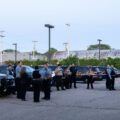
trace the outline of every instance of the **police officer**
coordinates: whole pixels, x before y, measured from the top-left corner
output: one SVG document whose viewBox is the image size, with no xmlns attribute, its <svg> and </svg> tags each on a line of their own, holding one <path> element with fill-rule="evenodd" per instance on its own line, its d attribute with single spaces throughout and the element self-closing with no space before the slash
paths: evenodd
<svg viewBox="0 0 120 120">
<path fill-rule="evenodd" d="M 60 86 L 63 91 L 64 89 L 64 83 L 62 79 L 63 73 L 63 69 L 62 69 L 60 64 L 57 65 L 59 66 L 55 69 L 56 81 L 56 85 L 58 92 L 59 90 L 59 88 Z"/>
<path fill-rule="evenodd" d="M 41 85 L 41 78 L 40 80 L 41 76 L 41 73 L 40 75 L 38 66 L 35 66 L 35 72 L 34 70 L 32 77 L 33 75 L 33 84 L 34 98 L 34 102 L 39 102 L 40 95 Z"/>
<path fill-rule="evenodd" d="M 72 74 L 70 70 L 70 67 L 68 66 L 65 71 L 64 73 L 65 75 L 65 85 L 66 89 L 69 89 L 70 87 L 71 74 Z"/>
<path fill-rule="evenodd" d="M 8 67 L 7 72 L 7 76 L 13 76 L 14 78 L 14 74 L 13 69 L 11 64 L 9 64 Z M 15 88 L 12 88 L 10 89 L 11 93 L 15 95 Z"/>
<path fill-rule="evenodd" d="M 22 62 L 20 61 L 19 61 L 17 66 L 16 69 L 16 77 L 15 81 L 17 93 L 17 98 L 20 99 L 21 99 L 21 86 L 20 75 L 22 66 Z"/>
<path fill-rule="evenodd" d="M 112 80 L 111 85 L 112 89 L 111 87 L 112 90 L 116 90 L 114 86 L 115 86 L 115 78 L 116 74 L 114 68 L 113 64 L 112 66 L 111 64 L 111 72 Z"/>
<path fill-rule="evenodd" d="M 106 87 L 107 89 L 112 90 L 112 81 L 111 70 L 110 65 L 107 65 L 106 74 Z"/>
<path fill-rule="evenodd" d="M 24 67 L 22 67 L 20 74 L 20 79 L 21 85 L 20 84 L 21 87 L 20 89 L 21 91 L 20 90 L 21 94 L 20 92 L 21 96 L 22 101 L 26 101 L 26 95 L 27 89 L 30 83 L 30 80 L 28 74 L 26 72 L 26 68 Z"/>
<path fill-rule="evenodd" d="M 44 97 L 42 99 L 46 100 L 50 100 L 50 89 L 51 85 L 50 80 L 52 76 L 51 70 L 49 69 L 48 68 L 48 64 L 44 64 L 44 67 L 40 72 L 41 75 L 43 80 L 43 85 Z"/>
<path fill-rule="evenodd" d="M 78 88 L 76 86 L 76 76 L 77 70 L 74 64 L 73 63 L 70 69 L 71 73 L 72 73 L 71 78 L 72 81 L 70 83 L 70 88 L 72 88 L 72 82 L 74 82 L 74 88 Z"/>
<path fill-rule="evenodd" d="M 11 65 L 8 65 L 7 74 L 7 75 L 11 75 L 14 76 L 13 70 Z"/>
<path fill-rule="evenodd" d="M 89 89 L 89 85 L 91 85 L 91 89 L 94 89 L 93 84 L 94 80 L 93 82 L 93 72 L 91 68 L 89 68 L 89 71 L 87 73 L 87 80 L 88 78 L 87 83 L 87 89 Z"/>
</svg>

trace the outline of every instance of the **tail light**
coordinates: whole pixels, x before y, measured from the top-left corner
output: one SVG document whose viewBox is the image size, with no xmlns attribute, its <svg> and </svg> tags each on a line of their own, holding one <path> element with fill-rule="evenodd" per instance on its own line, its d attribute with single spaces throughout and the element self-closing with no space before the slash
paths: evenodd
<svg viewBox="0 0 120 120">
<path fill-rule="evenodd" d="M 93 72 L 95 74 L 99 74 L 97 72 Z"/>
<path fill-rule="evenodd" d="M 104 74 L 106 74 L 106 71 L 104 71 Z"/>
</svg>

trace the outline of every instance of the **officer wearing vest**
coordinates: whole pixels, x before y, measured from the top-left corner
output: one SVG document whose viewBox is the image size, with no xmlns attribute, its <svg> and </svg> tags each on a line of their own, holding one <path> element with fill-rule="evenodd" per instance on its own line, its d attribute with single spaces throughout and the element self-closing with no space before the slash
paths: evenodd
<svg viewBox="0 0 120 120">
<path fill-rule="evenodd" d="M 56 79 L 56 83 L 57 91 L 59 91 L 59 88 L 60 86 L 63 91 L 64 89 L 64 83 L 62 79 L 63 73 L 63 69 L 62 69 L 60 64 L 58 64 L 58 66 L 55 70 Z"/>
</svg>

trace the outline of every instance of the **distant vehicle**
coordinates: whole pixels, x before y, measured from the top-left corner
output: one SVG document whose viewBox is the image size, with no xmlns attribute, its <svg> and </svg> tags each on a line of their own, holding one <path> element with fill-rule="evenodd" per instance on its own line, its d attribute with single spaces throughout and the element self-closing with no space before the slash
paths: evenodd
<svg viewBox="0 0 120 120">
<path fill-rule="evenodd" d="M 77 76 L 77 81 L 82 81 L 86 82 L 87 80 L 87 73 L 89 70 L 89 66 L 77 66 L 77 71 L 78 69 L 77 73 L 76 78 Z M 98 67 L 92 66 L 91 67 L 91 68 L 93 72 L 95 75 L 93 77 L 94 81 L 104 80 L 103 79 L 103 74 L 99 69 Z"/>
<path fill-rule="evenodd" d="M 106 74 L 105 76 L 107 68 L 108 67 L 101 66 L 97 67 L 101 70 L 100 71 L 105 75 L 102 77 L 106 78 Z M 115 68 L 114 69 L 116 76 L 116 77 L 120 77 L 120 70 L 119 70 Z"/>
</svg>

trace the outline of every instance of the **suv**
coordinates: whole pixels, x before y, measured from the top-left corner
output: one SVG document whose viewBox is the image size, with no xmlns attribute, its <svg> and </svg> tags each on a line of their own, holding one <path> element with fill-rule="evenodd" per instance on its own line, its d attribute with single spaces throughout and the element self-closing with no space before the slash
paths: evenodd
<svg viewBox="0 0 120 120">
<path fill-rule="evenodd" d="M 85 66 L 77 66 L 77 72 L 76 77 L 77 81 L 82 81 L 86 82 L 87 80 L 86 76 L 89 69 L 89 67 Z"/>
<path fill-rule="evenodd" d="M 100 71 L 99 67 L 93 66 L 92 69 L 93 73 L 97 76 L 95 76 L 92 78 L 96 81 L 101 80 L 103 80 L 103 72 Z"/>
<path fill-rule="evenodd" d="M 0 96 L 7 95 L 12 94 L 10 93 L 14 90 L 15 86 L 15 83 L 14 76 L 10 75 L 7 75 L 7 72 L 8 68 L 7 70 L 8 66 L 6 65 L 0 65 Z"/>
</svg>

